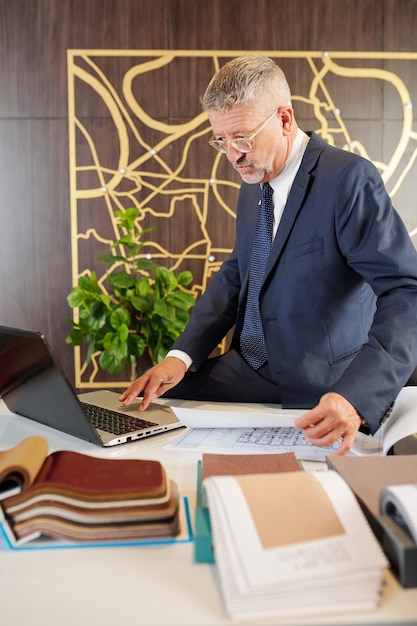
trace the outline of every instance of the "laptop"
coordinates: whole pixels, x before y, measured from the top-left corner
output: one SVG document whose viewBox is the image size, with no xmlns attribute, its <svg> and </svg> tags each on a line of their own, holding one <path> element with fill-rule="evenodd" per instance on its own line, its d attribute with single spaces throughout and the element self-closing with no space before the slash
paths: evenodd
<svg viewBox="0 0 417 626">
<path fill-rule="evenodd" d="M 44 335 L 40 332 L 0 326 L 0 397 L 10 411 L 95 444 L 103 446 L 114 446 L 178 428 L 183 426 L 170 407 L 152 403 L 144 413 L 138 413 L 139 402 L 126 407 L 122 406 L 118 399 L 120 394 L 106 390 L 98 390 L 77 395 L 65 376 Z"/>
</svg>

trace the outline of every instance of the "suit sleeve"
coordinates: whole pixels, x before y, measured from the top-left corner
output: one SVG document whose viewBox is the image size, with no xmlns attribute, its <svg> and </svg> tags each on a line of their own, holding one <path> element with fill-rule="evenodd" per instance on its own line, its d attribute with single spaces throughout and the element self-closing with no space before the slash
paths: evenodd
<svg viewBox="0 0 417 626">
<path fill-rule="evenodd" d="M 358 180 L 357 171 L 347 174 L 341 201 L 342 210 L 336 212 L 336 227 L 340 246 L 349 264 L 372 288 L 377 297 L 375 314 L 367 342 L 332 389 L 347 398 L 370 425 L 372 433 L 378 429 L 380 420 L 408 379 L 417 362 L 417 254 L 402 220 L 393 208 L 380 176 L 375 167 L 370 162 L 363 160 Z"/>
</svg>

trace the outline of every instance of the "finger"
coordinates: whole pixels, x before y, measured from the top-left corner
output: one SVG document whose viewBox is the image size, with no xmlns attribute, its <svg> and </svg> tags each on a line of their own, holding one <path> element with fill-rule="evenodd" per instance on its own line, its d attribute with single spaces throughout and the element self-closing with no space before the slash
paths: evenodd
<svg viewBox="0 0 417 626">
<path fill-rule="evenodd" d="M 162 396 L 168 389 L 175 385 L 175 381 L 161 377 L 157 379 L 155 377 L 150 379 L 144 389 L 143 399 L 139 409 L 141 412 L 147 409 L 151 401 Z"/>
<path fill-rule="evenodd" d="M 318 405 L 315 408 L 306 412 L 294 420 L 294 426 L 302 430 L 306 429 L 310 427 L 314 426 L 322 421 L 326 416 L 326 412 L 322 410 Z"/>
<path fill-rule="evenodd" d="M 349 433 L 345 431 L 341 431 L 340 429 L 335 429 L 322 436 L 315 436 L 307 431 L 303 431 L 306 438 L 309 443 L 316 446 L 326 447 L 333 446 L 340 440 L 340 446 L 331 454 L 339 456 L 347 454 L 351 449 L 355 440 L 355 433 Z"/>
<path fill-rule="evenodd" d="M 129 389 L 126 389 L 119 398 L 119 400 L 122 404 L 123 403 L 128 399 L 129 395 Z"/>
<path fill-rule="evenodd" d="M 329 456 L 341 456 L 347 454 L 351 449 L 355 440 L 355 436 L 353 435 L 346 435 L 346 436 L 342 438 L 342 440 L 341 445 Z"/>
<path fill-rule="evenodd" d="M 132 401 L 136 400 L 139 395 L 143 390 L 146 384 L 142 377 L 133 382 L 122 394 L 119 398 L 119 401 L 123 403 L 127 407 Z"/>
<path fill-rule="evenodd" d="M 315 423 L 310 424 L 305 428 L 303 430 L 303 434 L 311 440 L 320 441 L 325 440 L 326 443 L 321 445 L 331 445 L 343 435 L 345 434 L 345 429 L 331 418 L 325 418 Z M 330 439 L 332 440 L 330 444 L 327 443 Z"/>
<path fill-rule="evenodd" d="M 305 430 L 315 425 L 315 421 L 313 417 L 308 417 L 307 415 L 303 416 L 300 417 L 294 420 L 294 426 L 299 429 L 304 430 Z"/>
<path fill-rule="evenodd" d="M 309 443 L 315 446 L 331 446 L 335 444 L 338 440 L 342 438 L 340 430 L 336 429 L 328 430 L 322 434 L 314 432 L 316 430 L 313 426 L 312 428 L 303 430 L 303 434 Z"/>
</svg>

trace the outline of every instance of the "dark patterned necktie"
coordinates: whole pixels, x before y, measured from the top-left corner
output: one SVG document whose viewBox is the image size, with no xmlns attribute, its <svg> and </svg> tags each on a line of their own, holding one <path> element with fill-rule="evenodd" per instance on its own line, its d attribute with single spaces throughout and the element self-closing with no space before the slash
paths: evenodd
<svg viewBox="0 0 417 626">
<path fill-rule="evenodd" d="M 250 268 L 247 299 L 243 326 L 240 337 L 240 345 L 242 354 L 251 367 L 257 369 L 267 361 L 267 355 L 259 306 L 259 300 L 260 290 L 263 283 L 266 266 L 271 247 L 274 215 L 274 210 L 272 197 L 273 193 L 272 187 L 266 181 L 262 188 L 262 197 L 252 252 Z"/>
</svg>

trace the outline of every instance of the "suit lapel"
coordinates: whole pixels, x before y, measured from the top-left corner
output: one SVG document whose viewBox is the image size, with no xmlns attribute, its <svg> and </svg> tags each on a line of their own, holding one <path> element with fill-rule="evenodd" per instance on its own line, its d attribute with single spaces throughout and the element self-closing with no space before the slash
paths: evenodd
<svg viewBox="0 0 417 626">
<path fill-rule="evenodd" d="M 293 184 L 283 212 L 279 227 L 272 246 L 266 269 L 266 277 L 276 263 L 291 232 L 303 202 L 308 186 L 310 180 L 310 176 L 304 172 L 299 172 Z"/>
<path fill-rule="evenodd" d="M 292 230 L 294 224 L 300 211 L 309 186 L 312 175 L 311 172 L 315 166 L 320 153 L 326 145 L 323 140 L 313 133 L 309 143 L 308 144 L 300 167 L 292 185 L 283 213 L 279 227 L 272 246 L 266 269 L 265 280 L 273 268 L 276 264 L 282 252 L 284 246 Z"/>
</svg>

